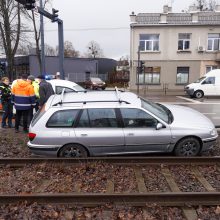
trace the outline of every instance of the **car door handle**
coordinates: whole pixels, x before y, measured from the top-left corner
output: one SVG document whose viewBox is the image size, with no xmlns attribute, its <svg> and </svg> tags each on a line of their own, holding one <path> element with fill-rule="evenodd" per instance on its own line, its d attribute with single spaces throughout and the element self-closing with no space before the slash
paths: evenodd
<svg viewBox="0 0 220 220">
<path fill-rule="evenodd" d="M 128 136 L 134 136 L 134 133 L 128 133 Z"/>
<path fill-rule="evenodd" d="M 88 136 L 88 134 L 81 134 L 81 136 L 86 137 L 84 136 Z"/>
</svg>

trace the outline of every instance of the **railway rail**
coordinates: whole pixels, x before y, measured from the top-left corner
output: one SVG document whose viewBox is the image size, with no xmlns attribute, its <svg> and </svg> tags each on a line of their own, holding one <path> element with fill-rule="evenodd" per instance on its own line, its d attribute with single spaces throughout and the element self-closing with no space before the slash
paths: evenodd
<svg viewBox="0 0 220 220">
<path fill-rule="evenodd" d="M 0 159 L 0 163 L 1 169 L 8 168 L 14 169 L 25 167 L 26 165 L 53 164 L 59 164 L 78 165 L 83 164 L 106 163 L 111 165 L 129 167 L 133 169 L 137 185 L 137 192 L 115 192 L 115 179 L 108 179 L 106 185 L 106 191 L 103 193 L 97 193 L 85 192 L 79 188 L 74 192 L 61 193 L 51 192 L 44 193 L 35 191 L 27 193 L 23 192 L 15 194 L 0 194 L 0 204 L 6 204 L 24 201 L 32 203 L 36 202 L 42 204 L 52 203 L 57 204 L 70 204 L 78 206 L 90 207 L 108 204 L 127 206 L 145 207 L 148 204 L 157 204 L 163 206 L 170 206 L 181 207 L 182 210 L 186 219 L 197 219 L 196 210 L 192 207 L 201 205 L 212 206 L 220 206 L 220 186 L 214 187 L 203 175 L 198 168 L 200 166 L 215 166 L 218 173 L 218 179 L 220 176 L 220 157 L 147 157 L 100 157 L 98 158 L 83 158 L 75 159 L 53 158 L 40 158 Z M 182 191 L 179 185 L 172 174 L 171 166 L 181 167 L 184 166 L 190 167 L 190 170 L 194 176 L 195 183 L 198 182 L 202 185 L 203 190 L 193 192 Z M 160 171 L 166 181 L 170 191 L 156 192 L 149 192 L 147 189 L 147 182 L 143 174 L 143 168 L 148 168 L 152 166 L 160 167 Z M 43 187 L 47 187 L 50 183 L 49 180 Z"/>
<path fill-rule="evenodd" d="M 99 162 L 103 162 L 115 164 L 130 165 L 134 164 L 138 165 L 157 164 L 197 164 L 203 165 L 208 164 L 220 164 L 220 157 L 216 156 L 218 157 L 101 157 L 79 158 L 1 158 L 0 161 L 0 166 L 5 165 L 13 166 L 20 165 L 32 164 L 47 163 L 65 163 L 76 164 L 80 163 Z"/>
</svg>

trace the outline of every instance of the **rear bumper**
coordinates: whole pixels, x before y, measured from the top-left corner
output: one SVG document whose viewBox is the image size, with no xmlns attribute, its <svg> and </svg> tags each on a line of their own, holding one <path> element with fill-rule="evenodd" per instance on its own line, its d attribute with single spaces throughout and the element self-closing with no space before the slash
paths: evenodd
<svg viewBox="0 0 220 220">
<path fill-rule="evenodd" d="M 27 144 L 29 149 L 33 154 L 37 155 L 50 156 L 57 157 L 58 151 L 61 146 L 47 145 L 39 145 L 33 144 L 29 141 Z"/>
</svg>

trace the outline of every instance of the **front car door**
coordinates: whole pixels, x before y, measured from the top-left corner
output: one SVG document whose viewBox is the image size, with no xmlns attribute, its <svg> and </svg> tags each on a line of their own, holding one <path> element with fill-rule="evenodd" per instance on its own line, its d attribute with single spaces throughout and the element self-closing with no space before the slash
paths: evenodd
<svg viewBox="0 0 220 220">
<path fill-rule="evenodd" d="M 124 152 L 124 134 L 120 125 L 117 119 L 116 112 L 114 108 L 94 108 L 96 109 L 90 108 L 92 109 L 84 109 L 80 118 L 78 124 L 75 129 L 76 134 L 78 143 L 79 143 L 87 147 L 92 154 L 92 155 L 96 155 L 115 154 Z"/>
<path fill-rule="evenodd" d="M 171 134 L 169 126 L 165 126 L 157 131 L 156 127 L 158 120 L 151 115 L 145 111 L 141 109 L 131 108 L 121 108 L 121 114 L 124 126 L 123 130 L 125 137 L 126 153 L 133 153 L 156 152 L 164 152 L 168 151 L 171 141 Z"/>
<path fill-rule="evenodd" d="M 201 88 L 204 93 L 204 95 L 216 95 L 216 90 L 215 81 L 215 77 L 209 77 L 205 79 L 201 84 Z"/>
</svg>

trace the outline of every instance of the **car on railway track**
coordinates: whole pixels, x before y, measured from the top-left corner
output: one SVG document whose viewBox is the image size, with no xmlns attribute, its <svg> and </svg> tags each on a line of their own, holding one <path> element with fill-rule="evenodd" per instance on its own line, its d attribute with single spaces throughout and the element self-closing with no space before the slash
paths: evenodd
<svg viewBox="0 0 220 220">
<path fill-rule="evenodd" d="M 205 116 L 199 112 L 187 107 L 156 103 L 141 98 L 130 92 L 124 92 L 116 90 L 110 91 L 83 93 L 64 93 L 51 96 L 48 101 L 41 110 L 36 113 L 31 123 L 29 130 L 29 138 L 28 147 L 34 154 L 63 157 L 80 157 L 110 155 L 137 154 L 163 152 L 172 152 L 178 156 L 195 156 L 214 147 L 218 134 L 212 122 Z"/>
</svg>

